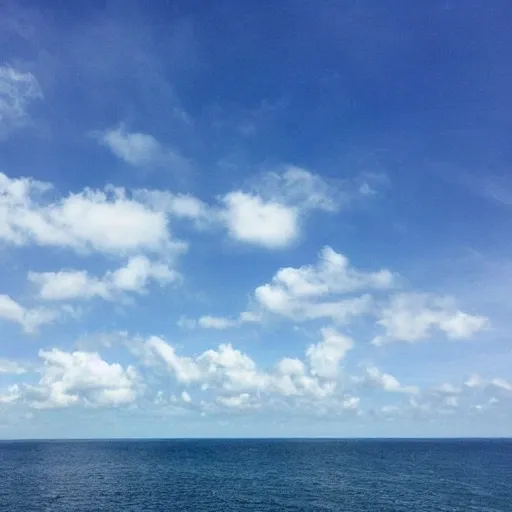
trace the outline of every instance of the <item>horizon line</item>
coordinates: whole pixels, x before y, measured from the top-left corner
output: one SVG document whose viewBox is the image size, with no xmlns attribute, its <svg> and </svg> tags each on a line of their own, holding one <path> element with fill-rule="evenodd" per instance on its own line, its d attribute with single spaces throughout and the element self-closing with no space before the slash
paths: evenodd
<svg viewBox="0 0 512 512">
<path fill-rule="evenodd" d="M 321 440 L 330 441 L 429 441 L 483 440 L 512 440 L 512 436 L 460 436 L 438 437 L 403 436 L 391 437 L 374 437 L 370 436 L 362 437 L 346 437 L 324 436 L 309 437 L 291 436 L 282 437 L 262 436 L 240 437 L 211 437 L 203 436 L 201 437 L 72 437 L 50 438 L 1 438 L 0 442 L 30 442 L 89 441 L 249 441 L 253 440 L 282 441 L 292 440 L 313 441 Z"/>
</svg>

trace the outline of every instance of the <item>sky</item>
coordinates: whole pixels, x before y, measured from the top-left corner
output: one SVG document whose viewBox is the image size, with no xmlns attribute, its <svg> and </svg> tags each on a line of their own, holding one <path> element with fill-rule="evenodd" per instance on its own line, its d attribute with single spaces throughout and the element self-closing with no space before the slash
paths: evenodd
<svg viewBox="0 0 512 512">
<path fill-rule="evenodd" d="M 87 3 L 8 1 L 0 9 L 0 438 L 229 437 L 476 437 L 512 435 L 512 306 L 509 299 L 512 280 L 512 104 L 511 25 L 512 7 L 508 1 L 435 0 L 411 2 L 300 0 L 275 2 L 94 0 Z"/>
</svg>

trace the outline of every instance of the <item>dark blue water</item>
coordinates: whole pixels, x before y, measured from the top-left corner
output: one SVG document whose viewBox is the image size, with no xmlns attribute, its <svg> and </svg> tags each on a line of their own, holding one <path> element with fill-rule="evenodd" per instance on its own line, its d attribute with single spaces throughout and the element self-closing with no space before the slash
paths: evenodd
<svg viewBox="0 0 512 512">
<path fill-rule="evenodd" d="M 253 511 L 266 512 L 275 511 L 428 512 L 451 511 L 512 512 L 512 440 L 383 441 L 365 440 L 157 440 L 152 441 L 98 441 L 0 442 L 0 510 L 7 512 L 53 511 L 185 511 L 196 512 Z"/>
</svg>

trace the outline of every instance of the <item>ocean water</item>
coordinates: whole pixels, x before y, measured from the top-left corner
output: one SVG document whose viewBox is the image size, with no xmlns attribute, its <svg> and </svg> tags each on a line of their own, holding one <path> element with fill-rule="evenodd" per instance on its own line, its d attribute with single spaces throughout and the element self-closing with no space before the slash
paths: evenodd
<svg viewBox="0 0 512 512">
<path fill-rule="evenodd" d="M 115 441 L 34 441 L 0 442 L 0 510 L 4 512 L 123 511 L 179 511 L 202 512 L 249 511 L 268 512 L 272 511 L 429 512 L 453 511 L 512 512 L 512 440 L 176 440 Z"/>
</svg>

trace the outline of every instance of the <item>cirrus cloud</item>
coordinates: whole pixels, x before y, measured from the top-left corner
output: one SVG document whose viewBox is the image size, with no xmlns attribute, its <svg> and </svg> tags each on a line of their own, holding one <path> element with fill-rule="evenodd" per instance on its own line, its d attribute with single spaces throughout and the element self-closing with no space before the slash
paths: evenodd
<svg viewBox="0 0 512 512">
<path fill-rule="evenodd" d="M 31 120 L 27 110 L 30 103 L 37 99 L 41 99 L 43 96 L 39 83 L 33 74 L 29 72 L 22 72 L 8 65 L 0 66 L 0 138 L 4 137 L 12 130 L 27 124 Z"/>
</svg>

